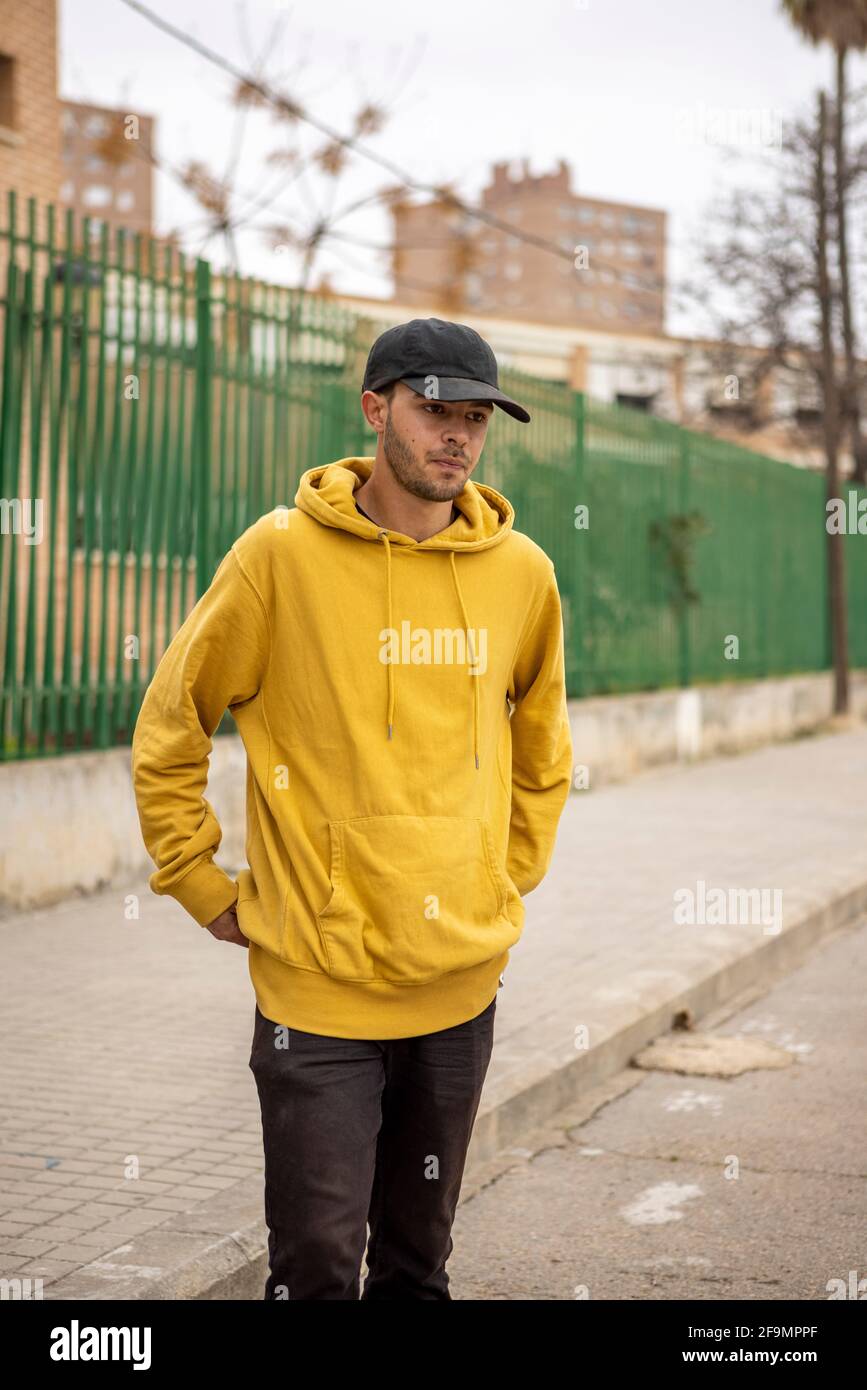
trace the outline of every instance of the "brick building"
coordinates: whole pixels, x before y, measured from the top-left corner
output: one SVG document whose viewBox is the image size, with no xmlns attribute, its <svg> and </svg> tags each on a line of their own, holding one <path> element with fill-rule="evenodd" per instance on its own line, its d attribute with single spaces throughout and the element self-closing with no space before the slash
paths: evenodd
<svg viewBox="0 0 867 1390">
<path fill-rule="evenodd" d="M 150 116 L 65 100 L 61 105 L 61 201 L 81 216 L 91 216 L 94 231 L 102 220 L 128 228 L 133 231 L 151 232 L 153 217 L 153 147 L 154 119 Z"/>
<path fill-rule="evenodd" d="M 665 211 L 580 196 L 571 192 L 569 168 L 562 159 L 554 173 L 532 176 L 525 159 L 515 175 L 505 163 L 494 164 L 490 184 L 482 191 L 481 208 L 526 234 L 558 244 L 563 253 L 561 257 L 462 212 L 445 198 L 419 204 L 402 201 L 392 206 L 394 299 L 404 305 L 436 304 L 446 311 L 466 310 L 554 324 L 578 324 L 610 331 L 663 332 L 665 307 L 666 219 Z"/>
<path fill-rule="evenodd" d="M 57 94 L 57 0 L 0 0 L 0 194 L 14 188 L 22 197 L 33 195 L 43 204 L 58 199 L 60 180 L 60 104 Z"/>
<path fill-rule="evenodd" d="M 150 116 L 68 101 L 58 98 L 57 0 L 0 0 L 0 197 L 14 189 L 19 199 L 19 230 L 24 230 L 26 198 L 37 198 L 39 222 L 43 224 L 49 203 L 71 206 L 79 216 L 91 215 L 96 230 L 101 219 L 148 233 L 153 221 L 153 161 L 154 120 Z M 0 218 L 5 226 L 5 209 Z"/>
</svg>

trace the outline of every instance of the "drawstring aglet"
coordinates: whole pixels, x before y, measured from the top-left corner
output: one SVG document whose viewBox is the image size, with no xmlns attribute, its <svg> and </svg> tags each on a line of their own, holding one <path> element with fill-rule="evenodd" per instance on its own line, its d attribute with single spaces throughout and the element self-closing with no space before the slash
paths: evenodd
<svg viewBox="0 0 867 1390">
<path fill-rule="evenodd" d="M 477 753 L 475 756 L 475 766 L 478 771 L 480 765 L 479 762 L 479 757 Z"/>
<path fill-rule="evenodd" d="M 388 726 L 388 739 L 392 739 L 392 729 L 393 727 L 390 723 Z"/>
</svg>

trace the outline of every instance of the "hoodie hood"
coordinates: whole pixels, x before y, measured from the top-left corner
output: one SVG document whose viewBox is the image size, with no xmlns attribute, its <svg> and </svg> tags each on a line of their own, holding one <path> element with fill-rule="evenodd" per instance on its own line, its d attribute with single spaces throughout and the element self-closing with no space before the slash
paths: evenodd
<svg viewBox="0 0 867 1390">
<path fill-rule="evenodd" d="M 348 531 L 368 541 L 379 541 L 382 530 L 357 511 L 354 494 L 371 475 L 375 459 L 368 457 L 350 457 L 306 471 L 301 477 L 295 500 L 296 506 L 323 524 Z M 513 526 L 515 515 L 513 507 L 505 497 L 494 489 L 469 479 L 453 501 L 460 514 L 454 522 L 442 531 L 421 542 L 396 531 L 385 531 L 390 543 L 420 550 L 471 551 L 486 549 L 503 541 Z"/>
<path fill-rule="evenodd" d="M 453 584 L 465 627 L 471 688 L 473 727 L 473 750 L 475 766 L 479 770 L 479 666 L 475 643 L 475 632 L 470 623 L 459 580 L 455 555 L 488 549 L 500 544 L 512 529 L 515 516 L 513 507 L 504 496 L 489 486 L 467 480 L 461 492 L 452 500 L 459 516 L 442 531 L 422 541 L 377 525 L 361 514 L 356 507 L 355 493 L 370 476 L 375 460 L 371 457 L 350 457 L 306 471 L 301 477 L 295 499 L 296 506 L 322 524 L 349 532 L 364 541 L 382 543 L 384 559 L 384 604 L 389 632 L 394 632 L 391 546 L 418 552 L 438 551 L 447 553 Z M 387 685 L 386 727 L 388 740 L 393 737 L 395 697 L 394 663 L 386 655 Z"/>
</svg>

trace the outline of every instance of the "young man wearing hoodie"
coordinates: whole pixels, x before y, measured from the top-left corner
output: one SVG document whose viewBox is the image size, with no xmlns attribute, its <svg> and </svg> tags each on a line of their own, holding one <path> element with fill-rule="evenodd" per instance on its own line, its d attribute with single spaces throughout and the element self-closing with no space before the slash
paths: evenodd
<svg viewBox="0 0 867 1390">
<path fill-rule="evenodd" d="M 572 749 L 566 703 L 561 607 L 552 562 L 531 539 L 513 528 L 514 508 L 493 488 L 472 482 L 495 404 L 526 424 L 529 414 L 499 390 L 496 361 L 488 344 L 469 327 L 433 318 L 389 328 L 371 348 L 362 388 L 361 408 L 378 437 L 375 458 L 345 458 L 303 473 L 292 510 L 282 506 L 259 518 L 235 541 L 159 663 L 141 706 L 132 746 L 133 781 L 143 837 L 156 866 L 150 888 L 171 895 L 214 937 L 246 947 L 256 1006 L 251 1058 L 262 1114 L 270 1269 L 264 1298 L 357 1300 L 366 1242 L 368 1273 L 361 1299 L 450 1299 L 446 1266 L 466 1155 L 492 1048 L 497 989 L 524 922 L 523 899 L 546 875 L 571 781 Z M 214 862 L 222 830 L 204 794 L 213 735 L 228 707 L 247 751 L 247 862 L 235 880 Z"/>
</svg>

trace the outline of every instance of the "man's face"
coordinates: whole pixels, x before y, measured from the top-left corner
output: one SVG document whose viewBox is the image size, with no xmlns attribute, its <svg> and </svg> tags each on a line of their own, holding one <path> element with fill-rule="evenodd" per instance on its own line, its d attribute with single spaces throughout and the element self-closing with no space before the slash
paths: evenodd
<svg viewBox="0 0 867 1390">
<path fill-rule="evenodd" d="M 431 501 L 449 501 L 460 493 L 479 460 L 493 408 L 492 404 L 476 401 L 445 401 L 427 398 L 398 381 L 390 402 L 381 397 L 385 411 L 382 430 L 383 452 L 397 480 L 412 494 Z"/>
</svg>

